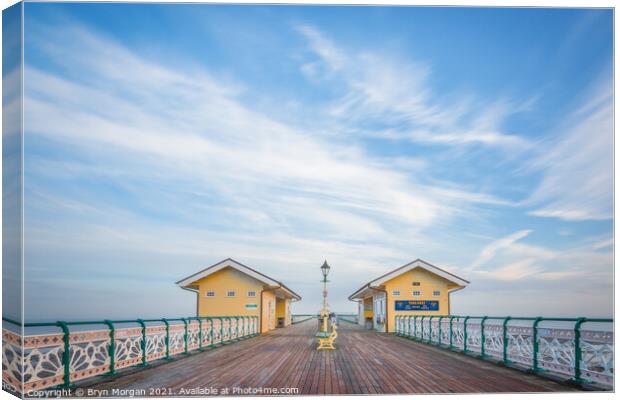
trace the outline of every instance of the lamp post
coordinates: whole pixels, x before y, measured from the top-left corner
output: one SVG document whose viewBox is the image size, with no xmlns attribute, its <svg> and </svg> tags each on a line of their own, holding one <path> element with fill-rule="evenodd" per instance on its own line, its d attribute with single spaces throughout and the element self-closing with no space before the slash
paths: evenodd
<svg viewBox="0 0 620 400">
<path fill-rule="evenodd" d="M 323 275 L 323 307 L 321 311 L 321 315 L 323 319 L 322 328 L 322 332 L 327 332 L 327 325 L 329 316 L 329 312 L 327 306 L 327 276 L 329 272 L 331 267 L 327 264 L 326 259 L 323 264 L 320 268 Z"/>
</svg>

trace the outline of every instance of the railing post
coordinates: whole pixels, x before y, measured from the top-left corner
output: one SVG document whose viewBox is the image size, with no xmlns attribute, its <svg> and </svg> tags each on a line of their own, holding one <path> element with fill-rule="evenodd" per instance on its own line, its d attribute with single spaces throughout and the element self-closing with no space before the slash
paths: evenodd
<svg viewBox="0 0 620 400">
<path fill-rule="evenodd" d="M 141 319 L 135 320 L 141 325 L 142 339 L 141 347 L 142 349 L 142 366 L 147 366 L 147 357 L 146 353 L 147 349 L 146 334 L 146 327 L 144 321 Z"/>
<path fill-rule="evenodd" d="M 453 349 L 453 318 L 459 318 L 455 316 L 451 316 L 450 319 L 450 330 L 449 347 L 451 349 Z"/>
<path fill-rule="evenodd" d="M 417 315 L 414 315 L 414 321 L 413 332 L 414 330 L 413 339 L 415 340 L 417 336 Z"/>
<path fill-rule="evenodd" d="M 64 373 L 63 382 L 64 382 L 63 387 L 68 388 L 71 386 L 70 375 L 70 331 L 68 326 L 66 322 L 62 321 L 57 321 L 56 325 L 61 328 L 63 332 L 63 336 L 64 348 L 62 360 L 64 369 Z"/>
<path fill-rule="evenodd" d="M 109 332 L 110 340 L 109 352 L 110 362 L 109 371 L 108 375 L 114 375 L 116 374 L 115 367 L 115 329 L 113 323 L 109 320 L 105 320 L 104 323 L 109 327 L 110 333 Z"/>
<path fill-rule="evenodd" d="M 464 327 L 463 325 L 464 330 L 463 343 L 463 352 L 466 353 L 467 353 L 467 341 L 468 337 L 467 332 L 467 322 L 470 318 L 470 316 L 466 316 L 464 320 Z"/>
<path fill-rule="evenodd" d="M 420 316 L 420 328 L 418 334 L 418 336 L 422 341 L 424 337 L 424 316 Z"/>
<path fill-rule="evenodd" d="M 184 354 L 187 354 L 188 352 L 188 327 L 187 320 L 184 318 L 180 318 L 184 324 Z"/>
<path fill-rule="evenodd" d="M 223 344 L 224 344 L 223 331 L 223 319 L 222 317 L 218 317 L 220 328 L 220 343 Z"/>
<path fill-rule="evenodd" d="M 406 335 L 409 339 L 411 336 L 411 320 L 412 316 L 408 316 L 407 319 L 407 331 Z"/>
<path fill-rule="evenodd" d="M 431 344 L 432 342 L 432 322 L 433 316 L 430 316 L 429 319 L 429 334 L 428 343 Z"/>
<path fill-rule="evenodd" d="M 582 381 L 581 374 L 581 363 L 582 355 L 580 339 L 581 335 L 581 325 L 586 322 L 586 318 L 578 318 L 575 324 L 574 329 L 575 358 L 574 373 L 574 380 L 579 383 L 583 382 Z"/>
<path fill-rule="evenodd" d="M 438 345 L 441 346 L 442 342 L 442 321 L 444 317 L 445 316 L 441 316 L 439 317 L 438 326 Z"/>
<path fill-rule="evenodd" d="M 212 317 L 207 317 L 207 319 L 210 323 L 209 336 L 209 348 L 211 348 L 215 347 L 214 340 L 214 322 Z"/>
<path fill-rule="evenodd" d="M 508 345 L 507 328 L 507 324 L 510 319 L 511 321 L 511 319 L 510 315 L 504 319 L 503 324 L 503 362 L 504 364 L 508 364 Z"/>
<path fill-rule="evenodd" d="M 166 318 L 161 319 L 164 323 L 166 327 L 166 337 L 165 341 L 166 349 L 166 357 L 164 358 L 169 359 L 170 357 L 169 349 L 170 341 L 170 336 L 169 323 Z"/>
<path fill-rule="evenodd" d="M 537 317 L 533 323 L 532 330 L 533 328 L 532 335 L 533 344 L 532 365 L 532 371 L 536 373 L 539 372 L 538 363 L 538 353 L 539 349 L 538 338 L 538 324 L 544 319 L 541 317 Z"/>
<path fill-rule="evenodd" d="M 485 322 L 488 318 L 488 316 L 483 316 L 483 318 L 481 320 L 481 357 L 484 358 L 485 358 L 485 344 L 486 340 L 485 333 Z"/>
<path fill-rule="evenodd" d="M 199 325 L 199 339 L 198 337 L 199 343 L 199 351 L 203 351 L 202 329 L 202 319 L 201 321 L 200 317 L 196 317 L 196 319 Z"/>
</svg>

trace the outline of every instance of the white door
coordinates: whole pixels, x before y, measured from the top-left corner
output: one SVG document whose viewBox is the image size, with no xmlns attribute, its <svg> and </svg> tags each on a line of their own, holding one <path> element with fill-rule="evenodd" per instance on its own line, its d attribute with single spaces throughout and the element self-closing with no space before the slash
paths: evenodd
<svg viewBox="0 0 620 400">
<path fill-rule="evenodd" d="M 380 332 L 386 332 L 386 302 L 385 293 L 379 293 L 373 297 L 374 309 L 374 314 L 373 323 L 374 329 Z"/>
</svg>

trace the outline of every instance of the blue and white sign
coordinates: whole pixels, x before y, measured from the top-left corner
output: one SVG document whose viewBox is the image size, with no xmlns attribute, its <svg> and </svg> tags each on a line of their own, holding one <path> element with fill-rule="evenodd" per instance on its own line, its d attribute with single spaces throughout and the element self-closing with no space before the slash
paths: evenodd
<svg viewBox="0 0 620 400">
<path fill-rule="evenodd" d="M 435 300 L 396 300 L 395 303 L 395 311 L 439 311 L 439 301 Z"/>
</svg>

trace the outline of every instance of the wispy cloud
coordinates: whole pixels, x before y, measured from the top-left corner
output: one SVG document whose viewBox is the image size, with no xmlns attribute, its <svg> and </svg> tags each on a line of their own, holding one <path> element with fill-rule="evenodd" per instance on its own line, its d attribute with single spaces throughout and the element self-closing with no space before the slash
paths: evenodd
<svg viewBox="0 0 620 400">
<path fill-rule="evenodd" d="M 305 63 L 301 69 L 310 79 L 339 83 L 343 87 L 336 86 L 343 94 L 328 107 L 330 114 L 349 124 L 355 122 L 362 125 L 376 125 L 374 129 L 354 129 L 358 133 L 389 139 L 403 139 L 412 141 L 447 145 L 476 144 L 504 147 L 508 146 L 514 150 L 530 147 L 528 141 L 521 136 L 504 132 L 500 129 L 506 117 L 527 108 L 532 100 L 517 105 L 504 99 L 482 104 L 474 102 L 473 96 L 461 96 L 451 102 L 440 101 L 428 83 L 432 70 L 430 66 L 384 52 L 352 51 L 341 48 L 314 27 L 303 25 L 296 28 L 307 39 L 310 49 L 318 58 Z"/>
<path fill-rule="evenodd" d="M 610 270 L 609 260 L 613 253 L 606 251 L 600 251 L 612 245 L 612 240 L 602 240 L 594 238 L 580 246 L 574 246 L 565 250 L 555 250 L 544 246 L 528 244 L 522 242 L 534 231 L 530 230 L 521 230 L 499 239 L 495 240 L 483 247 L 475 261 L 468 267 L 467 271 L 481 279 L 491 279 L 505 281 L 512 281 L 524 279 L 535 280 L 565 280 L 587 275 L 594 277 L 600 283 L 605 281 Z"/>
<path fill-rule="evenodd" d="M 523 230 L 514 233 L 503 238 L 501 238 L 492 242 L 483 248 L 478 257 L 469 267 L 468 270 L 473 270 L 477 269 L 489 261 L 500 251 L 507 248 L 513 246 L 515 242 L 529 235 L 533 231 L 529 230 Z"/>
<path fill-rule="evenodd" d="M 563 132 L 547 145 L 541 156 L 532 163 L 531 167 L 543 170 L 543 177 L 541 183 L 528 199 L 527 204 L 534 208 L 529 214 L 536 216 L 558 218 L 564 220 L 604 220 L 612 218 L 613 202 L 613 88 L 607 79 L 600 79 L 597 85 L 592 88 L 582 106 L 567 117 Z"/>
</svg>

